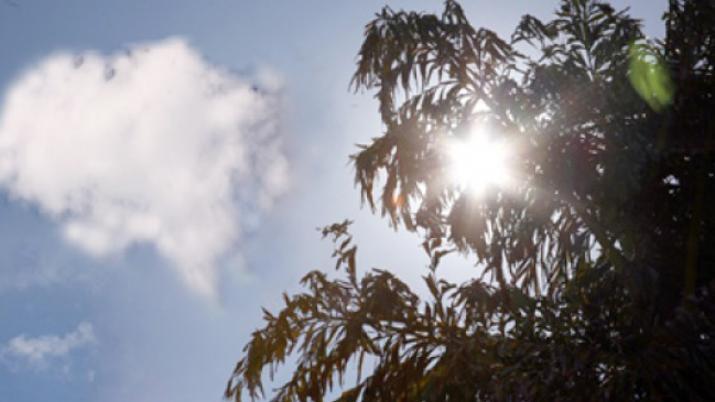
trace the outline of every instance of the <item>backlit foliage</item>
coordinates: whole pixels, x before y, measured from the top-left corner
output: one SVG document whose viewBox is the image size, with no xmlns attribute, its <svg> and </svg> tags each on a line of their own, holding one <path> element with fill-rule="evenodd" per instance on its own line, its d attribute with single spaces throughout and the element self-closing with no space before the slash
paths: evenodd
<svg viewBox="0 0 715 402">
<path fill-rule="evenodd" d="M 433 270 L 424 277 L 431 296 L 424 301 L 389 271 L 358 269 L 348 221 L 323 229 L 335 242 L 339 280 L 316 271 L 304 277 L 305 293 L 285 297 L 285 307 L 276 315 L 265 312 L 266 326 L 255 332 L 227 387 L 226 396 L 237 400 L 264 397 L 263 377 L 292 355 L 297 359 L 291 378 L 271 396 L 277 401 L 322 401 L 328 393 L 342 390 L 341 401 L 714 400 L 715 370 L 715 314 L 713 272 L 715 257 L 715 170 L 713 146 L 715 130 L 715 4 L 704 1 L 669 1 L 664 40 L 645 39 L 638 21 L 604 3 L 587 0 L 563 0 L 550 22 L 525 15 L 510 39 L 470 25 L 457 1 L 448 0 L 441 15 L 383 9 L 366 27 L 353 84 L 356 90 L 375 91 L 385 132 L 353 155 L 357 184 L 367 205 L 387 217 L 392 225 L 420 233 Z M 495 188 L 477 197 L 461 190 L 444 177 L 449 163 L 441 147 L 446 139 L 465 137 L 474 124 L 484 125 L 513 146 L 515 183 L 507 188 Z M 463 284 L 450 283 L 435 277 L 441 256 L 457 251 L 476 261 L 484 273 Z M 352 365 L 357 368 L 357 379 L 343 379 Z"/>
</svg>

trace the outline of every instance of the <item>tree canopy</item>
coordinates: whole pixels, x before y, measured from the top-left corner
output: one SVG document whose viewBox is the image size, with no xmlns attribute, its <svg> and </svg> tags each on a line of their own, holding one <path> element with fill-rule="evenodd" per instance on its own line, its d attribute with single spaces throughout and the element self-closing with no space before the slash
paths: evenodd
<svg viewBox="0 0 715 402">
<path fill-rule="evenodd" d="M 265 310 L 265 326 L 254 333 L 229 382 L 225 397 L 235 399 L 264 397 L 263 378 L 293 354 L 297 359 L 290 379 L 271 396 L 276 401 L 322 401 L 331 390 L 341 389 L 343 401 L 715 400 L 715 354 L 715 268 L 715 170 L 713 146 L 715 99 L 715 4 L 711 1 L 671 0 L 663 19 L 667 30 L 664 39 L 646 38 L 639 21 L 607 4 L 590 0 L 563 0 L 551 21 L 524 15 L 510 39 L 471 25 L 457 1 L 447 0 L 442 15 L 384 9 L 367 25 L 352 84 L 356 90 L 375 91 L 384 132 L 351 156 L 362 200 L 396 227 L 419 233 L 432 263 L 424 278 L 431 295 L 425 301 L 389 271 L 371 270 L 360 276 L 348 221 L 323 228 L 323 235 L 335 240 L 338 280 L 316 270 L 303 278 L 305 292 L 285 297 L 285 307 L 275 315 Z M 513 148 L 509 161 L 514 179 L 477 194 L 447 178 L 450 161 L 444 143 L 468 136 L 477 125 Z M 478 264 L 484 274 L 462 284 L 438 280 L 434 272 L 447 253 L 461 253 Z M 352 362 L 357 366 L 357 379 L 347 383 L 343 378 Z"/>
</svg>

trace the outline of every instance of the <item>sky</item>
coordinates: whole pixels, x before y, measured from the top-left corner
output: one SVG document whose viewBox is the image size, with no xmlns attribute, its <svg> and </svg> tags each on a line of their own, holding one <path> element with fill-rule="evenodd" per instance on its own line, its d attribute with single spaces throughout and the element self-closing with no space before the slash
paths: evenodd
<svg viewBox="0 0 715 402">
<path fill-rule="evenodd" d="M 376 102 L 369 93 L 352 93 L 348 87 L 365 25 L 385 1 L 103 0 L 0 0 L 0 395 L 0 402 L 52 401 L 172 401 L 177 402 L 220 401 L 225 384 L 251 332 L 261 325 L 261 307 L 279 309 L 282 291 L 297 292 L 299 279 L 311 269 L 332 270 L 330 243 L 320 240 L 316 227 L 351 218 L 361 266 L 388 268 L 416 287 L 428 264 L 415 236 L 392 231 L 386 221 L 361 208 L 358 190 L 354 188 L 348 155 L 381 132 Z M 545 18 L 556 7 L 556 1 L 505 0 L 498 2 L 464 0 L 463 4 L 470 22 L 508 36 L 524 12 Z M 660 20 L 666 1 L 613 1 L 617 8 L 631 6 L 632 15 L 643 19 L 647 35 L 662 36 Z M 475 273 L 471 262 L 453 257 L 439 274 L 457 280 Z M 440 1 L 394 1 L 390 7 L 439 11 Z"/>
</svg>

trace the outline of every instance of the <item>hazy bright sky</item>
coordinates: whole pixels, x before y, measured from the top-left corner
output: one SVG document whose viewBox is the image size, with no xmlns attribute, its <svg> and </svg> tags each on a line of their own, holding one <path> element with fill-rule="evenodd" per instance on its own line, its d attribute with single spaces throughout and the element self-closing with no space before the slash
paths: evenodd
<svg viewBox="0 0 715 402">
<path fill-rule="evenodd" d="M 46 401 L 150 402 L 219 401 L 226 381 L 251 331 L 260 325 L 260 307 L 278 308 L 282 291 L 296 291 L 299 278 L 312 268 L 331 270 L 329 242 L 321 242 L 315 227 L 348 218 L 354 219 L 361 266 L 389 268 L 416 285 L 427 264 L 415 236 L 394 233 L 384 221 L 361 209 L 347 157 L 356 147 L 381 133 L 376 104 L 369 94 L 353 94 L 347 91 L 364 25 L 385 2 L 380 1 L 110 0 L 0 0 L 0 299 L 0 402 Z M 508 35 L 524 12 L 544 17 L 557 6 L 557 1 L 507 0 L 498 1 L 462 1 L 472 23 Z M 660 36 L 665 0 L 620 1 L 615 6 L 631 6 L 633 15 L 644 19 L 649 35 Z M 456 279 L 474 272 L 469 262 L 453 258 L 441 273 Z M 393 8 L 439 10 L 439 1 L 389 2 Z"/>
</svg>

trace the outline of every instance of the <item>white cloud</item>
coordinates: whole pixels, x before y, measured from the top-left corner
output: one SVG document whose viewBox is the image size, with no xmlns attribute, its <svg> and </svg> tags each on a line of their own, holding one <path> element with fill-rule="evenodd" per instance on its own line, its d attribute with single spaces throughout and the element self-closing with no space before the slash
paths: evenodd
<svg viewBox="0 0 715 402">
<path fill-rule="evenodd" d="M 14 197 L 32 203 L 61 224 L 66 239 L 92 255 L 101 257 L 122 252 L 135 243 L 150 243 L 176 267 L 182 278 L 192 289 L 206 295 L 214 293 L 217 260 L 230 253 L 239 240 L 241 223 L 248 220 L 244 210 L 268 209 L 285 184 L 286 165 L 276 133 L 276 102 L 271 92 L 261 93 L 245 80 L 226 70 L 211 65 L 181 39 L 168 40 L 135 46 L 128 51 L 109 55 L 87 52 L 81 54 L 59 53 L 47 57 L 17 79 L 6 94 L 0 117 L 0 185 Z"/>
<path fill-rule="evenodd" d="M 33 368 L 40 369 L 45 368 L 51 361 L 64 358 L 74 351 L 78 349 L 84 348 L 96 343 L 96 339 L 92 324 L 87 322 L 83 322 L 78 325 L 77 329 L 62 336 L 52 335 L 47 335 L 36 337 L 28 337 L 24 334 L 10 339 L 7 343 L 0 351 L 0 356 L 14 362 L 20 362 Z"/>
</svg>

